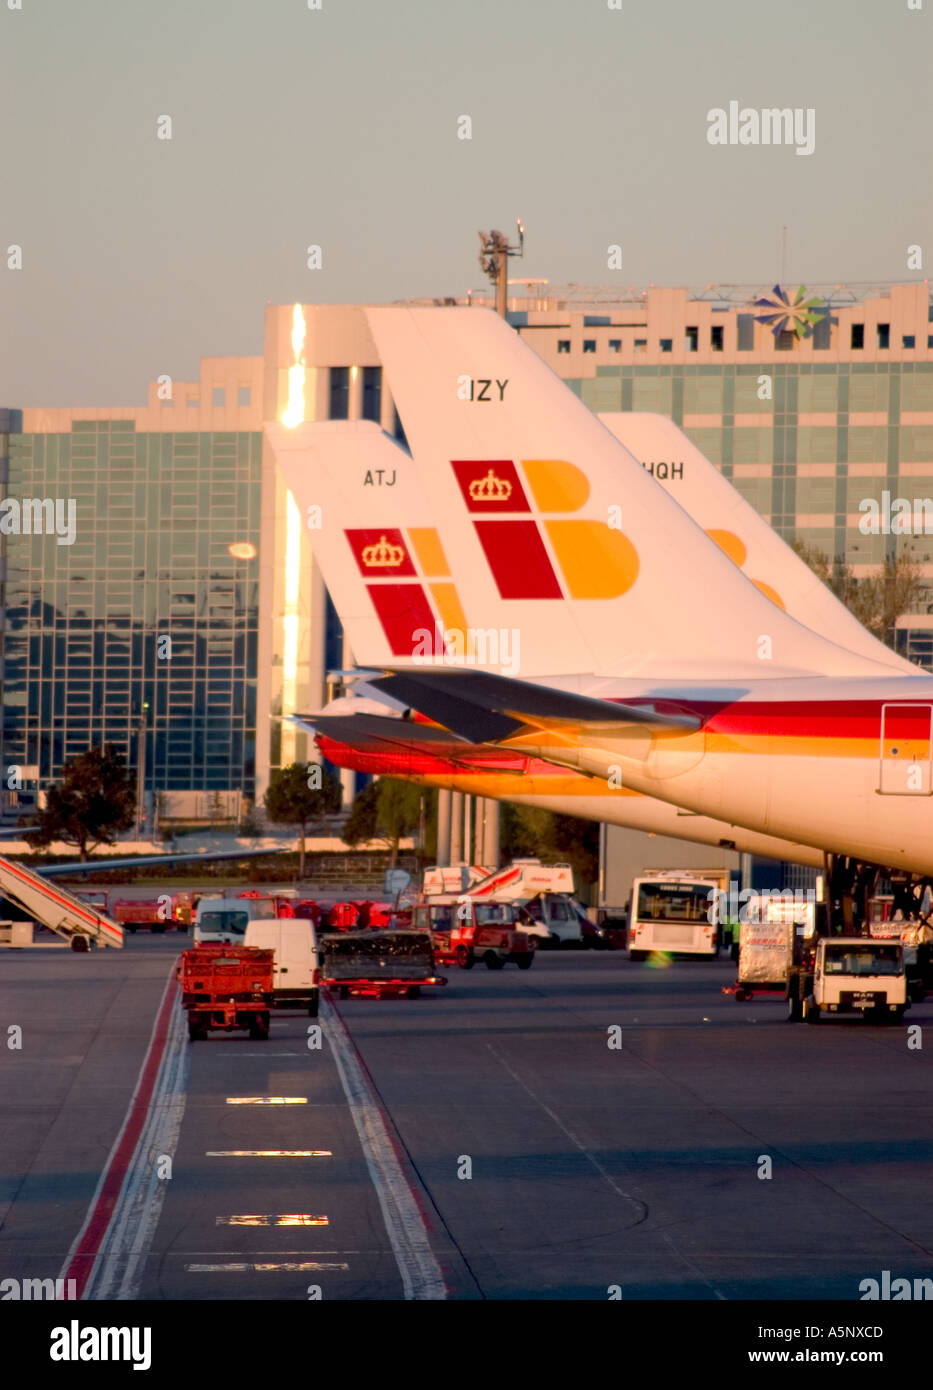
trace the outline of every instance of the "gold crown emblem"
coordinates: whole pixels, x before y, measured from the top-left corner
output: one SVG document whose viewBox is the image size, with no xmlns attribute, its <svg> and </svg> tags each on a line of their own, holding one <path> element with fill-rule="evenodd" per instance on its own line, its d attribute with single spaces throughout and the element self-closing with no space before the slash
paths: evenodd
<svg viewBox="0 0 933 1390">
<path fill-rule="evenodd" d="M 512 494 L 512 484 L 507 480 L 498 478 L 491 468 L 486 476 L 472 481 L 469 486 L 469 495 L 473 500 L 484 502 L 507 500 Z"/>
<path fill-rule="evenodd" d="M 402 564 L 404 559 L 404 552 L 403 547 L 389 543 L 383 534 L 378 543 L 364 547 L 362 551 L 362 562 L 367 568 L 384 567 L 396 567 Z"/>
</svg>

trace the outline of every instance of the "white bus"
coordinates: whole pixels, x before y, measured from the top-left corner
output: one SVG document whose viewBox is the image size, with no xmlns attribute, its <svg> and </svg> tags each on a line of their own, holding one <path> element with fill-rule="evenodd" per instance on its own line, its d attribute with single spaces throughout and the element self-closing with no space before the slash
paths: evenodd
<svg viewBox="0 0 933 1390">
<path fill-rule="evenodd" d="M 718 956 L 719 928 L 712 910 L 716 891 L 721 889 L 722 879 L 715 875 L 705 878 L 689 876 L 679 870 L 666 875 L 636 878 L 633 884 L 629 936 L 629 959 L 642 960 L 651 952 L 685 953 L 714 959 Z"/>
</svg>

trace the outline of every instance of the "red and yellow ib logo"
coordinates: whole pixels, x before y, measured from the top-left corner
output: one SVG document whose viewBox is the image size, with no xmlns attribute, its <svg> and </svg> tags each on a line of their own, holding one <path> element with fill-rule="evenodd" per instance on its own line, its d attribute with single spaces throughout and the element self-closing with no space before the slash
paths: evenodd
<svg viewBox="0 0 933 1390">
<path fill-rule="evenodd" d="M 437 530 L 433 528 L 408 528 L 407 534 L 396 528 L 347 528 L 345 534 L 360 573 L 367 580 L 366 587 L 392 653 L 399 656 L 411 656 L 418 633 L 441 631 L 467 632 L 466 619 Z"/>
<path fill-rule="evenodd" d="M 579 511 L 589 499 L 591 485 L 581 469 L 564 460 L 521 460 L 525 486 L 515 464 L 509 460 L 456 460 L 451 463 L 477 534 L 503 599 L 559 599 L 565 595 L 544 539 L 548 539 L 570 597 L 577 599 L 608 599 L 618 597 L 632 587 L 639 573 L 637 550 L 625 535 L 598 520 L 568 519 L 547 514 Z"/>
<path fill-rule="evenodd" d="M 744 570 L 745 562 L 747 558 L 747 549 L 743 541 L 732 532 L 720 529 L 709 529 L 705 533 L 733 562 L 738 568 Z M 786 611 L 786 605 L 775 589 L 763 581 L 755 580 L 748 576 L 757 589 L 778 607 Z"/>
</svg>

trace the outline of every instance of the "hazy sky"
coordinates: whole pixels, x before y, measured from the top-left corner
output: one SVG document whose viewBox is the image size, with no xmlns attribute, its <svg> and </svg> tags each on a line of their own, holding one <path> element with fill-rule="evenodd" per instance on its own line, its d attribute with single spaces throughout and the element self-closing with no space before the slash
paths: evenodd
<svg viewBox="0 0 933 1390">
<path fill-rule="evenodd" d="M 477 260 L 477 230 L 527 224 L 526 257 L 511 272 L 561 283 L 637 285 L 771 282 L 779 276 L 781 225 L 789 224 L 788 281 L 905 281 L 923 278 L 933 257 L 930 133 L 933 128 L 933 0 L 816 0 L 621 0 L 621 11 L 600 0 L 326 0 L 315 11 L 303 0 L 19 0 L 0 0 L 2 187 L 0 218 L 0 405 L 142 404 L 150 378 L 197 376 L 199 356 L 261 353 L 265 302 L 386 300 L 486 288 Z M 814 108 L 815 151 L 803 157 L 787 146 L 710 146 L 706 112 L 732 100 L 742 107 Z M 924 271 L 905 268 L 910 243 L 924 247 Z M 308 244 L 322 245 L 323 269 L 306 269 Z M 23 247 L 23 270 L 7 269 L 7 246 Z M 606 268 L 610 243 L 623 247 L 623 270 Z M 172 118 L 172 140 L 157 139 L 157 119 Z M 458 139 L 458 117 L 472 118 L 472 140 Z"/>
</svg>

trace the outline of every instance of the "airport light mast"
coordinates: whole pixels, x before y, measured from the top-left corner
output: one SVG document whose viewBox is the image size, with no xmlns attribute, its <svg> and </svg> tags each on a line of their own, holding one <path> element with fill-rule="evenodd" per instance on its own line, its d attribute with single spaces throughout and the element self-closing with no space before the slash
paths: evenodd
<svg viewBox="0 0 933 1390">
<path fill-rule="evenodd" d="M 496 293 L 496 312 L 505 318 L 507 314 L 508 261 L 510 256 L 523 257 L 524 237 L 524 226 L 521 218 L 515 218 L 518 234 L 518 244 L 514 246 L 509 244 L 508 238 L 500 231 L 494 230 L 488 233 L 481 230 L 478 234 L 481 242 L 480 265 L 494 286 Z"/>
</svg>

